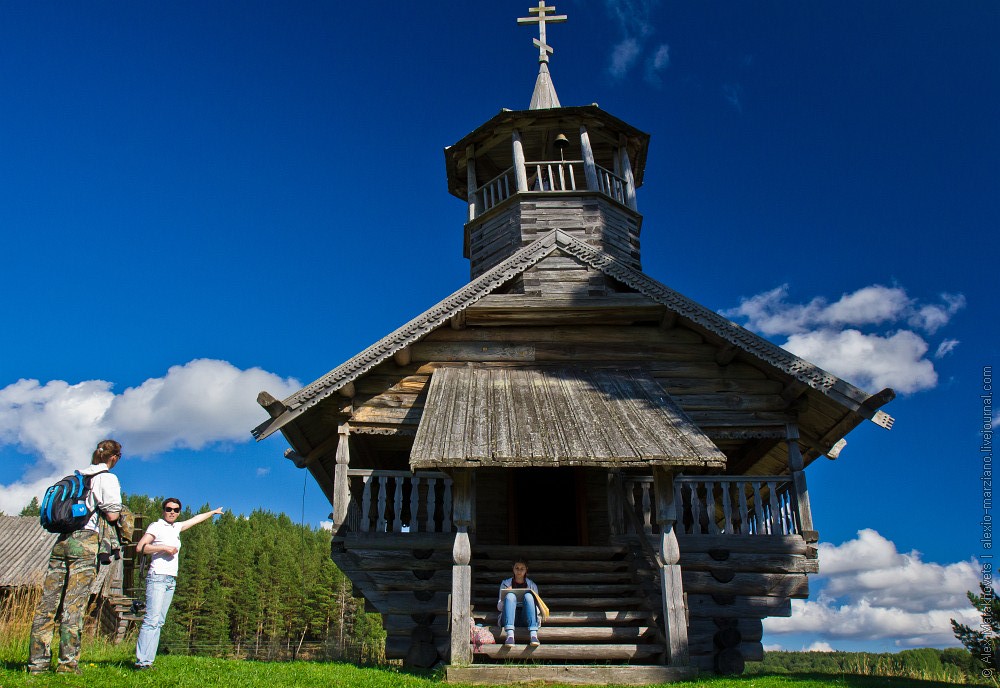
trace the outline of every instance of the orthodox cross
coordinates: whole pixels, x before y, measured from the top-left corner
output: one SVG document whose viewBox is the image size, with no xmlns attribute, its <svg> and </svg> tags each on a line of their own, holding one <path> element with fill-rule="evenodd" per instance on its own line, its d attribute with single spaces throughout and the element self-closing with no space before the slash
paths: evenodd
<svg viewBox="0 0 1000 688">
<path fill-rule="evenodd" d="M 548 62 L 548 54 L 553 53 L 553 49 L 546 42 L 546 22 L 559 23 L 567 21 L 567 15 L 548 15 L 547 13 L 556 11 L 555 6 L 546 6 L 545 0 L 539 0 L 538 7 L 529 7 L 529 12 L 537 15 L 517 19 L 518 24 L 528 24 L 537 23 L 539 26 L 539 39 L 533 39 L 533 44 L 539 48 L 539 62 Z"/>
</svg>

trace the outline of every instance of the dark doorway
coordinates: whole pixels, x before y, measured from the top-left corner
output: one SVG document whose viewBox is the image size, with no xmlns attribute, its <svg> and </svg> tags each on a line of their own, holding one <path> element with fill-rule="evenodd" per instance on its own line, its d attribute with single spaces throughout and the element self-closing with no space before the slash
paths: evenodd
<svg viewBox="0 0 1000 688">
<path fill-rule="evenodd" d="M 575 546 L 581 544 L 581 535 L 583 528 L 581 523 L 582 485 L 576 468 L 526 468 L 510 470 L 510 483 L 511 526 L 510 539 L 512 545 L 546 545 Z"/>
</svg>

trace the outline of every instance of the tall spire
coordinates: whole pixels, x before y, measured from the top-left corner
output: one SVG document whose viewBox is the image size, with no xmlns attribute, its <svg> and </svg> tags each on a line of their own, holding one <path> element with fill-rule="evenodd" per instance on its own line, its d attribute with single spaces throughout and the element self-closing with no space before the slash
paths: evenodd
<svg viewBox="0 0 1000 688">
<path fill-rule="evenodd" d="M 530 110 L 540 109 L 559 108 L 560 104 L 551 79 L 548 68 L 549 55 L 554 52 L 552 47 L 546 43 L 546 23 L 561 23 L 567 20 L 567 15 L 551 15 L 547 13 L 556 11 L 555 6 L 546 6 L 545 0 L 539 0 L 538 6 L 529 8 L 529 12 L 536 15 L 517 19 L 518 24 L 539 24 L 539 38 L 533 40 L 533 44 L 539 48 L 539 72 L 529 107 Z"/>
</svg>

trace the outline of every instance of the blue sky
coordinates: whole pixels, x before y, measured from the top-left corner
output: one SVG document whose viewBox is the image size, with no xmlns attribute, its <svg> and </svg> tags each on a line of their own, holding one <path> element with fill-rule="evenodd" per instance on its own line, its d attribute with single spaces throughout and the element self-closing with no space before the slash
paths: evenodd
<svg viewBox="0 0 1000 688">
<path fill-rule="evenodd" d="M 330 511 L 317 487 L 283 457 L 280 437 L 254 445 L 248 432 L 264 415 L 253 399 L 262 388 L 280 396 L 316 378 L 466 283 L 469 269 L 461 251 L 465 204 L 447 193 L 442 150 L 504 108 L 526 109 L 537 69 L 532 29 L 516 25 L 530 3 L 450 3 L 198 2 L 3 3 L 0 11 L 0 227 L 4 241 L 3 355 L 0 359 L 0 509 L 14 513 L 50 479 L 81 463 L 105 433 L 122 439 L 128 458 L 117 469 L 125 489 L 246 512 L 262 506 L 317 525 Z M 563 105 L 597 104 L 653 136 L 638 209 L 643 213 L 643 267 L 647 274 L 873 392 L 890 385 L 901 394 L 885 409 L 898 420 L 890 432 L 867 423 L 851 434 L 840 459 L 818 461 L 807 471 L 815 517 L 824 543 L 823 572 L 791 620 L 768 624 L 766 646 L 888 649 L 951 642 L 946 620 L 964 606 L 963 592 L 976 584 L 980 560 L 982 368 L 998 363 L 995 260 L 1000 170 L 1000 4 L 901 0 L 785 2 L 609 2 L 556 2 L 569 21 L 549 28 L 553 80 Z"/>
</svg>

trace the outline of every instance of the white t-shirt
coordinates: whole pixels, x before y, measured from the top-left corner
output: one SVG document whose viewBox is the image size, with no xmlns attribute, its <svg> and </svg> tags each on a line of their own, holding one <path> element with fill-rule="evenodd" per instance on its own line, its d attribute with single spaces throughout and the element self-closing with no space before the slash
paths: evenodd
<svg viewBox="0 0 1000 688">
<path fill-rule="evenodd" d="M 178 551 L 173 556 L 163 552 L 156 552 L 152 554 L 152 559 L 149 569 L 149 573 L 164 575 L 177 576 L 178 571 L 179 551 L 181 544 L 180 535 L 181 529 L 178 523 L 170 524 L 160 518 L 146 529 L 146 534 L 154 535 L 152 545 L 163 545 L 176 547 Z"/>
<path fill-rule="evenodd" d="M 122 499 L 119 478 L 110 472 L 106 464 L 95 464 L 80 470 L 81 475 L 93 475 L 91 482 L 91 493 L 87 501 L 88 508 L 96 510 L 84 527 L 87 530 L 98 532 L 99 528 L 98 523 L 99 511 L 106 513 L 120 512 L 122 508 Z"/>
</svg>

